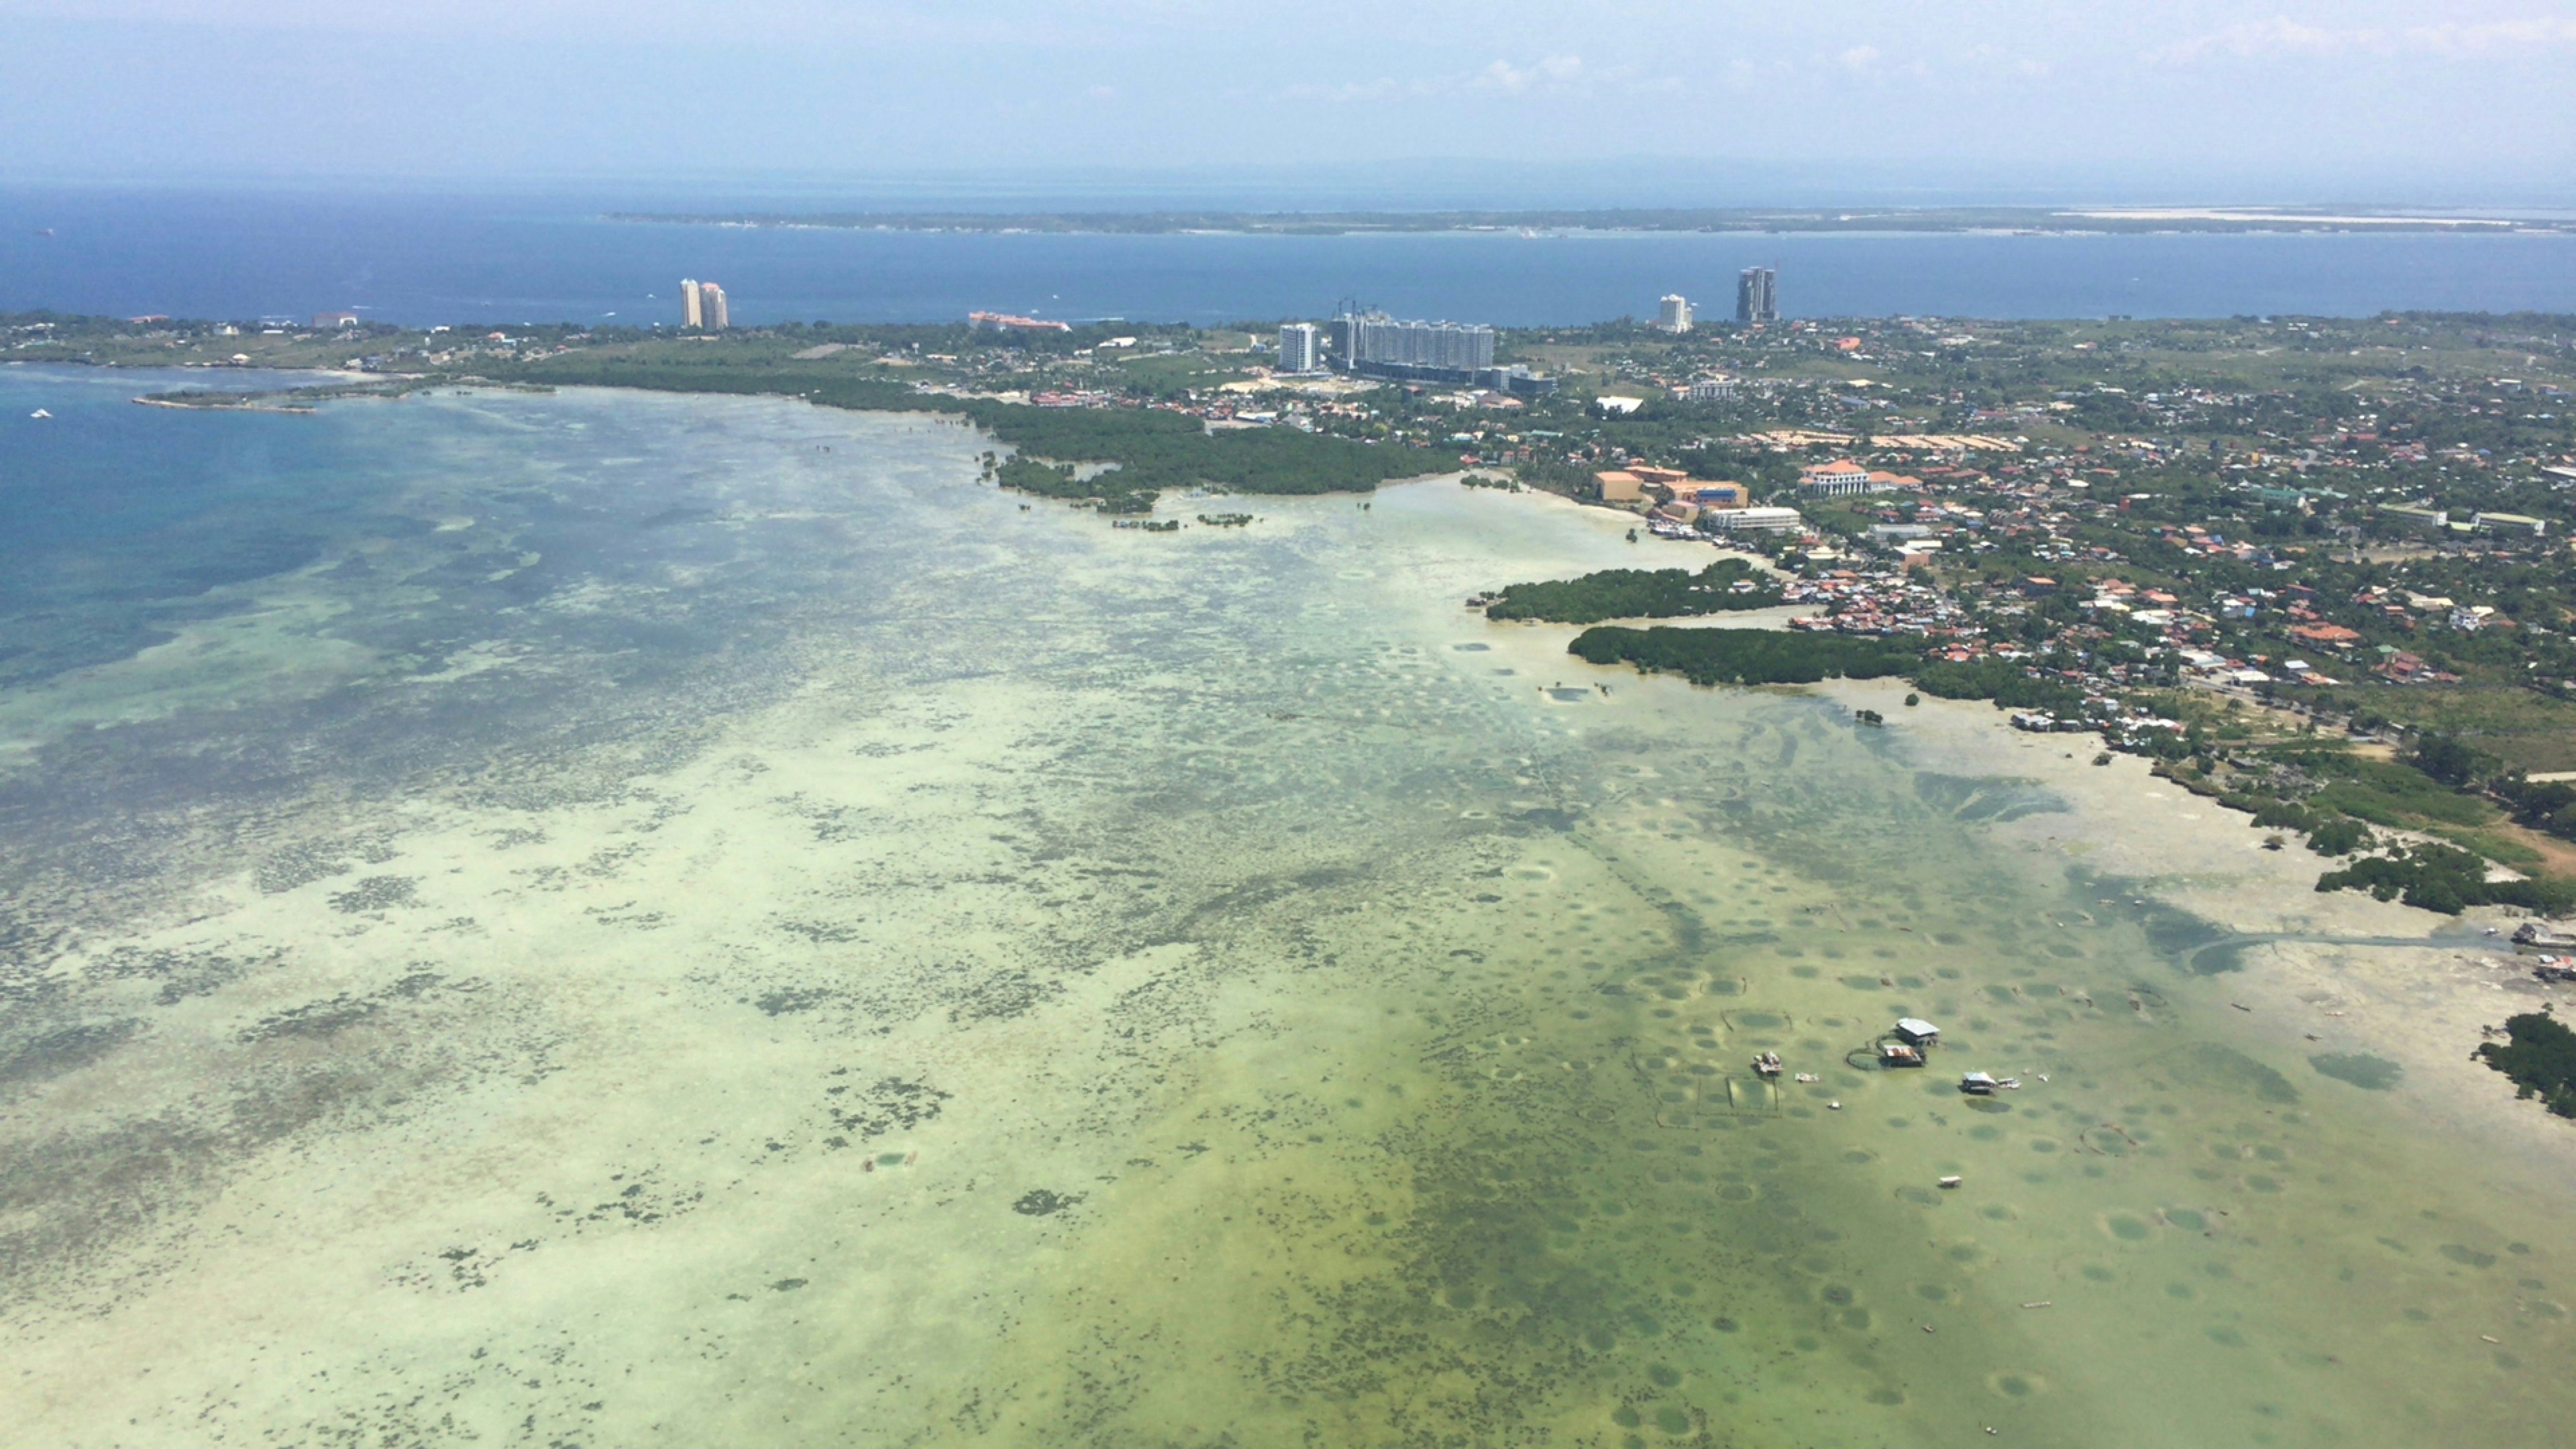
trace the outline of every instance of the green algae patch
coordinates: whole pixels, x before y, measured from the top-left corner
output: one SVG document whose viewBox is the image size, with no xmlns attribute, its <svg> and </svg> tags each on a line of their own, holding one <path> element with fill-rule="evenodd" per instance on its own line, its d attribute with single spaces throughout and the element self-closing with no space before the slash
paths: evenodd
<svg viewBox="0 0 2576 1449">
<path fill-rule="evenodd" d="M 2321 1075 L 2370 1091 L 2383 1091 L 2393 1089 L 2404 1076 L 2403 1066 L 2391 1060 L 2368 1054 L 2329 1053 L 2312 1056 L 2309 1064 Z"/>
</svg>

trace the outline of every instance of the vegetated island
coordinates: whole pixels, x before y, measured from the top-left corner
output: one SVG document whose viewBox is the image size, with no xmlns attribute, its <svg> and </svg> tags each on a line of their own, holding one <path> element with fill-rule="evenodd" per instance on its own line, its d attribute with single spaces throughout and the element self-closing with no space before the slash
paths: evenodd
<svg viewBox="0 0 2576 1449">
<path fill-rule="evenodd" d="M 2508 1018 L 2504 1025 L 2509 1040 L 2505 1043 L 2487 1042 L 2476 1049 L 2475 1055 L 2516 1083 L 2519 1099 L 2539 1098 L 2554 1115 L 2576 1118 L 2576 1033 L 2552 1016 L 2540 1013 L 2523 1013 Z"/>
<path fill-rule="evenodd" d="M 2576 227 L 2563 219 L 2447 216 L 2397 210 L 2296 206 L 2280 207 L 2056 208 L 2018 207 L 1878 208 L 1675 208 L 1262 212 L 1215 210 L 1015 212 L 886 212 L 610 213 L 608 220 L 642 224 L 855 230 L 1145 235 L 1202 232 L 1287 235 L 1328 235 L 1446 232 L 1909 232 L 2028 231 L 2087 233 L 2350 231 L 2487 232 L 2566 232 Z"/>
<path fill-rule="evenodd" d="M 1511 584 L 1498 591 L 1485 611 L 1494 620 L 1592 624 L 1615 618 L 1671 618 L 1776 607 L 1782 600 L 1780 584 L 1742 558 L 1720 558 L 1695 574 L 1682 569 L 1648 570 L 1612 569 L 1574 579 Z"/>
<path fill-rule="evenodd" d="M 1810 684 L 1829 678 L 1875 679 L 1900 674 L 1915 664 L 1918 655 L 1895 641 L 1857 636 L 1813 635 L 1758 629 L 1652 627 L 1644 630 L 1605 625 L 1586 630 L 1571 643 L 1569 652 L 1594 664 L 1630 663 L 1648 673 L 1676 673 L 1698 685 Z"/>
</svg>

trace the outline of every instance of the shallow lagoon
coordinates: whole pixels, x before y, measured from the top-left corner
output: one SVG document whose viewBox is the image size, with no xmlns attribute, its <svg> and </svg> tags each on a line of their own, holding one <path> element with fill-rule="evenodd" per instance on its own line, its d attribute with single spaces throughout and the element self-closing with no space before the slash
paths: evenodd
<svg viewBox="0 0 2576 1449">
<path fill-rule="evenodd" d="M 140 650 L 16 676 L 0 700 L 0 938 L 8 948 L 0 1139 L 9 1417 L 57 1443 L 384 1442 L 1845 1444 L 2542 1442 L 2568 1407 L 2570 1240 L 2553 1207 L 2449 1145 L 2392 1131 L 2385 1095 L 2238 1036 L 2223 981 L 2180 964 L 2206 937 L 1988 832 L 2057 803 L 2028 785 L 1931 774 L 1823 699 L 1700 690 L 1582 667 L 1551 630 L 1491 627 L 1455 602 L 1476 586 L 1636 557 L 1612 526 L 1563 507 L 1429 483 L 1356 499 L 1255 500 L 1253 528 L 1147 536 L 973 485 L 977 436 L 934 420 L 829 414 L 783 403 L 569 393 L 338 406 L 314 418 L 178 417 L 172 449 L 249 428 L 345 505 L 235 521 L 312 541 L 283 574 L 62 596 L 142 629 Z M 1859 1071 L 1845 1057 L 1905 1012 L 1948 1029 L 1930 1072 Z M 62 406 L 99 378 L 10 371 L 0 390 L 112 435 L 148 410 Z M 1822 1081 L 1767 1088 L 1744 1065 L 1766 1047 Z M 1951 1090 L 1968 1066 L 2024 1080 L 1988 1103 Z M 185 530 L 163 534 L 131 575 L 185 562 Z"/>
</svg>

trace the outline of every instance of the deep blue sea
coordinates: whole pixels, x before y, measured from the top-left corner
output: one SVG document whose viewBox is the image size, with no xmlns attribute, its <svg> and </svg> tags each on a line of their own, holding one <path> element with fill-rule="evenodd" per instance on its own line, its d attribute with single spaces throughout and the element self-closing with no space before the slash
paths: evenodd
<svg viewBox="0 0 2576 1449">
<path fill-rule="evenodd" d="M 605 220 L 607 210 L 718 206 L 702 197 L 437 196 L 376 191 L 221 192 L 0 188 L 0 309 L 235 318 L 296 317 L 346 308 L 398 323 L 677 321 L 676 284 L 683 275 L 721 281 L 736 321 L 936 321 L 987 308 L 1060 318 L 1218 321 L 1324 315 L 1346 296 L 1399 313 L 1523 326 L 1653 315 L 1657 297 L 1678 290 L 1713 316 L 1731 312 L 1734 274 L 1749 264 L 1777 265 L 1784 312 L 1813 316 L 1941 315 L 1986 317 L 2364 315 L 2394 309 L 2576 312 L 2576 236 L 2328 235 L 1583 235 L 1453 234 L 1364 237 L 1122 236 L 923 234 L 631 224 Z"/>
</svg>

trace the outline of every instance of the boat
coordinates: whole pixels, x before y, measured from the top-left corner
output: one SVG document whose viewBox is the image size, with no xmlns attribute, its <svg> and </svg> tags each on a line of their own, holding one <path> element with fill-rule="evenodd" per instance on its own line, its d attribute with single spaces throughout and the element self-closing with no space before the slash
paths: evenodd
<svg viewBox="0 0 2576 1449">
<path fill-rule="evenodd" d="M 1765 1051 L 1753 1059 L 1752 1066 L 1759 1075 L 1770 1078 L 1776 1078 L 1783 1071 L 1783 1062 L 1776 1052 Z"/>
<path fill-rule="evenodd" d="M 52 419 L 53 415 L 47 409 L 39 408 L 29 415 L 32 420 Z"/>
<path fill-rule="evenodd" d="M 1927 1048 L 1938 1044 L 1940 1032 L 1937 1026 L 1923 1019 L 1908 1017 L 1899 1020 L 1894 1027 L 1895 1034 L 1908 1043 L 1918 1047 Z"/>
<path fill-rule="evenodd" d="M 1999 1084 L 1993 1076 L 1983 1071 L 1972 1071 L 1964 1074 L 1960 1082 L 1959 1089 L 1963 1094 L 1983 1096 L 1993 1095 Z"/>
</svg>

